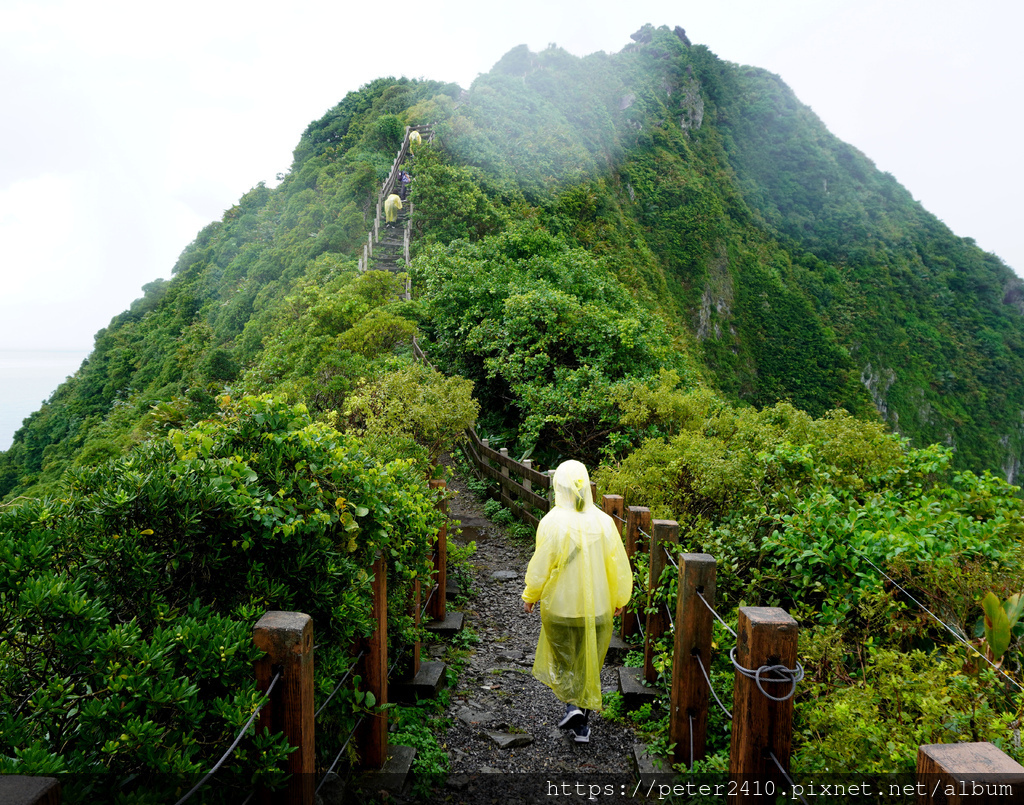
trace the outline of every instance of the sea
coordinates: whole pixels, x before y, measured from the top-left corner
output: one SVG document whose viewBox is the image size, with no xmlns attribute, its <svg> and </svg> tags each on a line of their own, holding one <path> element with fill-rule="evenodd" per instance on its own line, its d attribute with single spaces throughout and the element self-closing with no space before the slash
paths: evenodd
<svg viewBox="0 0 1024 805">
<path fill-rule="evenodd" d="M 39 408 L 68 376 L 74 374 L 88 355 L 89 350 L 0 350 L 0 452 L 10 448 L 14 433 L 22 426 L 23 420 Z"/>
</svg>

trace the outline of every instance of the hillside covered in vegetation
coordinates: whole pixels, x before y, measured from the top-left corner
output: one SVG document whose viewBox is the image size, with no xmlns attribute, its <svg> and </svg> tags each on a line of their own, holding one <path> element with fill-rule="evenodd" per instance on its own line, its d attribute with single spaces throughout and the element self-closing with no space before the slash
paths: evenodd
<svg viewBox="0 0 1024 805">
<path fill-rule="evenodd" d="M 121 761 L 127 773 L 155 729 L 166 744 L 187 740 L 186 717 L 158 707 L 142 713 L 126 744 L 102 750 L 108 711 L 90 703 L 88 730 L 55 727 L 52 718 L 70 701 L 41 677 L 19 682 L 22 666 L 72 675 L 84 656 L 100 654 L 112 664 L 153 652 L 171 675 L 206 668 L 177 647 L 226 633 L 223 678 L 199 691 L 162 690 L 163 702 L 190 701 L 185 713 L 244 711 L 255 694 L 230 699 L 226 678 L 245 675 L 244 623 L 262 609 L 297 605 L 322 615 L 327 637 L 347 644 L 366 624 L 345 624 L 345 607 L 359 609 L 367 556 L 385 547 L 408 559 L 403 582 L 423 556 L 399 535 L 398 511 L 421 538 L 433 525 L 421 487 L 466 426 L 546 468 L 569 456 L 589 463 L 603 488 L 680 522 L 683 547 L 719 556 L 722 601 L 785 606 L 802 622 L 809 691 L 798 703 L 798 755 L 809 772 L 842 761 L 876 771 L 904 771 L 918 742 L 963 739 L 1006 741 L 1018 708 L 1012 693 L 936 626 L 921 623 L 858 557 L 865 556 L 905 583 L 997 661 L 976 602 L 991 589 L 1002 602 L 1024 588 L 1017 476 L 1024 450 L 1024 284 L 998 259 L 950 231 L 858 150 L 832 136 L 776 75 L 723 61 L 677 29 L 646 27 L 621 52 L 577 58 L 560 49 L 513 49 L 470 87 L 383 77 L 349 94 L 301 134 L 291 170 L 277 187 L 256 186 L 186 246 L 172 272 L 99 333 L 89 359 L 23 426 L 0 461 L 1 602 L 10 636 L 40 617 L 39 640 L 18 639 L 0 654 L 0 697 L 19 702 L 50 696 L 6 725 L 37 771 L 51 770 L 57 753 L 45 735 L 65 734 L 81 767 Z M 408 126 L 426 123 L 435 135 L 408 160 L 412 181 L 412 300 L 402 300 L 403 278 L 357 268 L 380 188 Z M 64 618 L 88 622 L 89 639 L 68 646 L 55 637 Z M 152 768 L 195 772 L 204 756 L 197 745 L 185 759 L 156 758 Z M 415 334 L 439 372 L 411 360 Z M 196 625 L 177 639 L 172 618 L 186 615 Z M 232 580 L 231 595 L 209 582 L 212 573 Z M 281 561 L 284 544 L 303 546 L 295 560 Z M 248 571 L 253 565 L 279 568 L 269 579 Z M 1015 647 L 1004 667 L 1019 672 Z"/>
</svg>

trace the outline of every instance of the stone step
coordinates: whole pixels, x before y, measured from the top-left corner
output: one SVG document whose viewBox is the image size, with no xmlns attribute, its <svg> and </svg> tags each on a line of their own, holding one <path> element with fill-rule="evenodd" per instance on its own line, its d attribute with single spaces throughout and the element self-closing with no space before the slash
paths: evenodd
<svg viewBox="0 0 1024 805">
<path fill-rule="evenodd" d="M 646 703 L 655 701 L 657 697 L 655 690 L 644 684 L 643 669 L 622 666 L 618 668 L 619 690 L 623 697 L 626 710 L 636 709 Z"/>
<path fill-rule="evenodd" d="M 656 785 L 672 785 L 680 778 L 674 771 L 670 760 L 659 756 L 650 754 L 647 746 L 643 744 L 634 744 L 632 751 L 632 763 L 634 775 L 639 782 L 642 790 L 649 791 Z"/>
<path fill-rule="evenodd" d="M 37 777 L 21 775 L 6 775 L 0 778 L 0 801 L 6 805 L 58 805 L 61 801 L 61 787 L 56 777 Z"/>
<path fill-rule="evenodd" d="M 613 634 L 610 641 L 608 653 L 606 659 L 606 664 L 613 665 L 621 665 L 627 654 L 631 651 L 635 650 L 637 647 L 626 642 L 617 634 Z"/>
<path fill-rule="evenodd" d="M 447 612 L 446 617 L 443 621 L 437 620 L 425 624 L 424 628 L 431 633 L 443 637 L 450 637 L 456 634 L 462 630 L 464 623 L 464 614 L 461 612 Z"/>
<path fill-rule="evenodd" d="M 394 799 L 403 792 L 412 775 L 411 767 L 416 755 L 416 749 L 412 747 L 388 745 L 388 757 L 381 769 L 367 771 L 361 774 L 355 782 L 359 793 L 342 791 L 342 797 L 336 800 L 338 804 L 360 801 L 365 802 L 376 802 Z M 349 798 L 345 797 L 346 792 L 350 794 Z M 325 805 L 330 801 L 324 798 Z"/>
<path fill-rule="evenodd" d="M 405 703 L 414 703 L 420 699 L 435 698 L 444 686 L 446 675 L 446 664 L 439 661 L 421 661 L 419 670 L 415 676 L 410 679 L 402 679 L 391 681 L 389 685 L 389 700 Z"/>
</svg>

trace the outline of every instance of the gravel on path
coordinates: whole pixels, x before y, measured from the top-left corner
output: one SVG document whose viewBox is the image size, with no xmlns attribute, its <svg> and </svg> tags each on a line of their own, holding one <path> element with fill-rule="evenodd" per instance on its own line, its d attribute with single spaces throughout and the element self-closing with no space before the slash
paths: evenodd
<svg viewBox="0 0 1024 805">
<path fill-rule="evenodd" d="M 463 522 L 462 534 L 456 531 L 453 538 L 462 542 L 475 541 L 477 548 L 469 560 L 473 568 L 474 592 L 465 611 L 465 627 L 480 637 L 458 679 L 446 714 L 452 725 L 439 739 L 450 759 L 448 790 L 455 794 L 451 802 L 473 802 L 471 794 L 481 775 L 514 774 L 523 785 L 546 788 L 548 781 L 602 780 L 616 789 L 632 778 L 632 749 L 637 740 L 629 729 L 593 713 L 590 718 L 591 738 L 588 744 L 575 743 L 571 731 L 556 728 L 565 708 L 550 689 L 533 678 L 531 670 L 540 628 L 539 614 L 525 614 L 521 597 L 525 571 L 534 546 L 509 539 L 501 528 L 486 519 L 483 507 L 457 474 L 448 483 L 453 496 L 448 504 L 451 518 Z M 604 691 L 618 690 L 618 677 L 610 655 L 601 674 Z M 537 791 L 539 801 L 551 801 L 549 788 Z M 516 796 L 502 801 L 533 801 Z M 506 777 L 501 784 L 508 786 L 514 782 Z"/>
</svg>

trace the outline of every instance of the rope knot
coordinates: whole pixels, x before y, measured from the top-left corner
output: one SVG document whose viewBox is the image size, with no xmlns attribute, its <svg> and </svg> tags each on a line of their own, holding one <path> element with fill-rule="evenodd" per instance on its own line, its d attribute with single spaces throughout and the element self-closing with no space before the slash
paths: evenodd
<svg viewBox="0 0 1024 805">
<path fill-rule="evenodd" d="M 746 677 L 754 680 L 759 690 L 766 698 L 778 702 L 786 701 L 794 696 L 797 684 L 804 679 L 804 670 L 798 661 L 795 670 L 780 664 L 772 665 L 763 665 L 756 669 L 749 669 L 740 665 L 735 657 L 736 647 L 734 646 L 730 651 L 730 658 L 736 671 Z M 768 693 L 762 686 L 762 681 L 772 683 L 790 683 L 791 687 L 789 692 L 781 698 Z M 780 678 L 762 678 L 762 675 L 768 673 L 778 674 Z"/>
</svg>

